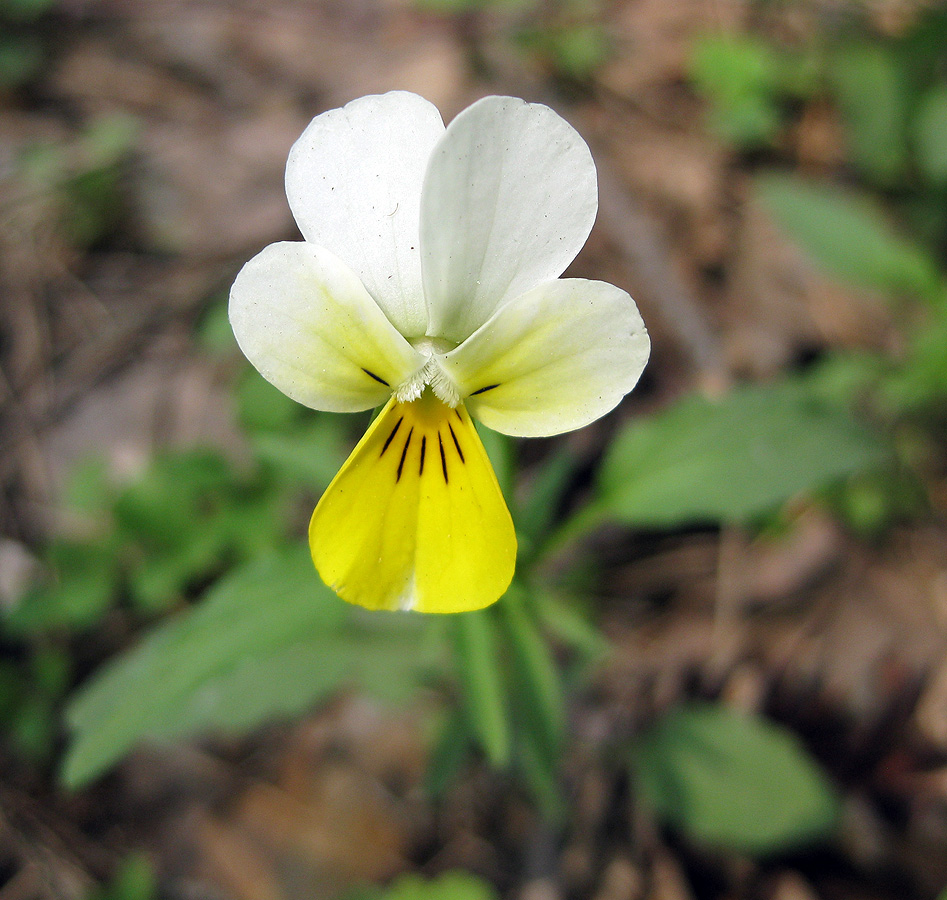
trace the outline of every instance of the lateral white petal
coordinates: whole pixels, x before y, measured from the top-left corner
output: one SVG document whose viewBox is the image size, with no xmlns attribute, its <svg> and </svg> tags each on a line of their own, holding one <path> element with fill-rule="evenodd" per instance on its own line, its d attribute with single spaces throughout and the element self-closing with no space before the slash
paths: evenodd
<svg viewBox="0 0 947 900">
<path fill-rule="evenodd" d="M 305 239 L 327 248 L 352 268 L 398 330 L 406 336 L 423 336 L 427 327 L 420 263 L 419 208 L 422 182 L 431 151 L 445 129 L 437 107 L 416 94 L 400 91 L 363 97 L 315 117 L 291 149 L 286 167 L 286 190 L 291 209 Z"/>
<path fill-rule="evenodd" d="M 242 352 L 264 377 L 291 398 L 311 408 L 337 412 L 353 412 L 384 404 L 395 386 L 412 374 L 425 361 L 396 330 L 354 273 L 343 262 L 322 247 L 302 242 L 284 242 L 270 245 L 243 266 L 230 292 L 229 319 Z"/>
<path fill-rule="evenodd" d="M 431 156 L 421 198 L 421 241 L 424 287 L 430 321 L 428 334 L 458 342 L 472 334 L 505 302 L 561 274 L 582 247 L 592 227 L 597 209 L 597 187 L 595 167 L 588 146 L 574 129 L 548 107 L 508 97 L 486 97 L 462 112 L 450 123 Z"/>
<path fill-rule="evenodd" d="M 502 307 L 481 329 L 440 360 L 442 367 L 456 382 L 471 414 L 490 428 L 506 434 L 526 437 L 549 436 L 582 427 L 610 411 L 637 382 L 650 353 L 650 340 L 635 303 L 627 293 L 608 283 L 578 279 L 561 279 L 535 288 Z"/>
</svg>

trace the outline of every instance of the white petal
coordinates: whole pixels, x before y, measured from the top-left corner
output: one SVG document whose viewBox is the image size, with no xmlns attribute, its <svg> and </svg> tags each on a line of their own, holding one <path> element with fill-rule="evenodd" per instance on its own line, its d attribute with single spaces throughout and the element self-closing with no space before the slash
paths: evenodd
<svg viewBox="0 0 947 900">
<path fill-rule="evenodd" d="M 242 351 L 261 374 L 289 397 L 311 408 L 339 412 L 355 412 L 385 403 L 396 385 L 413 373 L 425 361 L 394 328 L 355 274 L 326 249 L 304 242 L 284 242 L 268 246 L 241 269 L 231 290 L 229 312 L 232 328 Z"/>
<path fill-rule="evenodd" d="M 454 118 L 431 156 L 421 198 L 421 239 L 424 286 L 430 320 L 428 334 L 460 342 L 470 335 L 506 301 L 559 276 L 580 251 L 592 227 L 597 209 L 597 184 L 594 164 L 588 147 L 576 131 L 548 107 L 505 97 L 486 97 Z"/>
<path fill-rule="evenodd" d="M 438 110 L 426 100 L 408 92 L 393 92 L 382 95 L 366 96 L 316 117 L 291 149 L 286 168 L 286 189 L 290 206 L 304 238 L 329 249 L 352 268 L 398 330 L 408 337 L 422 336 L 426 331 L 427 319 L 423 296 L 419 250 L 419 207 L 422 181 L 431 151 L 445 129 Z"/>
<path fill-rule="evenodd" d="M 635 303 L 627 293 L 608 283 L 578 279 L 563 279 L 539 286 L 507 304 L 463 344 L 440 359 L 441 365 L 459 386 L 469 412 L 493 430 L 516 436 L 548 436 L 582 427 L 610 411 L 637 382 L 650 353 L 650 340 Z"/>
</svg>

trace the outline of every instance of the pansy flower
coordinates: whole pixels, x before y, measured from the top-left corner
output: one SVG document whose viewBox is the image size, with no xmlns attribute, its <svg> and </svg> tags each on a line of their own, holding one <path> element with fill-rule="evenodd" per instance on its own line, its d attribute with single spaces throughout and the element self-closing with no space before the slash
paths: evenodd
<svg viewBox="0 0 947 900">
<path fill-rule="evenodd" d="M 508 97 L 486 97 L 459 114 L 446 128 L 433 104 L 409 92 L 364 97 L 315 118 L 289 152 L 285 190 L 304 241 L 270 244 L 241 269 L 230 293 L 230 319 L 241 350 L 265 378 L 294 400 L 317 410 L 351 413 L 384 406 L 318 503 L 308 531 L 313 560 L 323 580 L 345 600 L 374 609 L 456 612 L 485 607 L 502 596 L 513 576 L 516 553 L 514 525 L 471 416 L 496 431 L 515 436 L 550 436 L 582 427 L 610 411 L 637 382 L 650 352 L 649 337 L 631 296 L 606 282 L 558 278 L 585 243 L 597 212 L 597 176 L 589 148 L 575 130 L 548 107 Z"/>
</svg>

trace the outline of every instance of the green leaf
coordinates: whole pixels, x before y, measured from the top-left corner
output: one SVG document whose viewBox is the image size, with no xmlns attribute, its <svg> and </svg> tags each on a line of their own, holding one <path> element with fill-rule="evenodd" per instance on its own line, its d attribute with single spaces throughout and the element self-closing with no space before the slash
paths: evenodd
<svg viewBox="0 0 947 900">
<path fill-rule="evenodd" d="M 879 352 L 854 349 L 832 351 L 807 369 L 804 380 L 811 397 L 829 404 L 852 407 L 860 403 L 875 392 L 880 381 L 891 367 L 891 361 Z"/>
<path fill-rule="evenodd" d="M 368 892 L 368 896 L 373 900 L 498 900 L 498 895 L 491 885 L 478 877 L 462 871 L 448 871 L 434 879 L 426 879 L 418 875 L 408 874 L 400 876 L 385 888 Z"/>
<path fill-rule="evenodd" d="M 475 422 L 475 427 L 489 458 L 501 489 L 508 501 L 512 503 L 516 464 L 514 443 L 508 436 L 492 430 Z"/>
<path fill-rule="evenodd" d="M 46 561 L 52 572 L 46 581 L 30 589 L 5 619 L 5 627 L 17 634 L 34 633 L 56 628 L 83 629 L 95 626 L 116 598 L 119 579 L 117 543 L 113 540 L 105 539 L 95 542 L 83 543 L 68 541 L 57 541 L 46 550 Z"/>
<path fill-rule="evenodd" d="M 780 56 L 770 44 L 745 36 L 713 34 L 701 37 L 695 45 L 690 64 L 690 74 L 697 87 L 712 103 L 711 127 L 721 137 L 743 147 L 765 146 L 772 142 L 782 125 L 782 116 L 775 102 L 779 90 L 781 69 Z"/>
<path fill-rule="evenodd" d="M 463 702 L 469 717 L 469 724 L 492 766 L 503 769 L 510 761 L 510 738 L 504 686 L 503 669 L 500 657 L 495 622 L 489 609 L 455 615 L 452 620 L 458 673 L 463 693 Z"/>
<path fill-rule="evenodd" d="M 756 192 L 777 223 L 820 266 L 829 273 L 859 286 L 896 294 L 907 293 L 929 298 L 936 295 L 940 282 L 937 268 L 930 256 L 910 241 L 898 235 L 875 205 L 863 195 L 789 175 L 771 174 L 756 179 Z"/>
<path fill-rule="evenodd" d="M 6 658 L 0 658 L 0 722 L 6 726 L 7 721 L 13 717 L 27 692 L 24 688 L 26 678 L 21 670 L 21 665 Z"/>
<path fill-rule="evenodd" d="M 177 546 L 198 530 L 200 520 L 224 504 L 235 479 L 230 467 L 218 452 L 198 451 L 169 453 L 157 458 L 146 473 L 122 492 L 115 503 L 115 514 L 120 526 L 136 537 L 150 540 L 159 546 Z"/>
<path fill-rule="evenodd" d="M 313 423 L 302 428 L 285 432 L 276 431 L 254 434 L 251 439 L 255 455 L 260 462 L 272 470 L 278 479 L 296 485 L 302 484 L 319 491 L 325 489 L 344 463 L 347 450 L 352 449 L 348 436 L 348 425 L 332 414 L 319 413 Z"/>
<path fill-rule="evenodd" d="M 708 704 L 695 704 L 672 711 L 647 732 L 633 752 L 633 766 L 643 798 L 663 820 L 677 827 L 702 844 L 753 855 L 763 855 L 799 847 L 828 837 L 837 825 L 839 799 L 824 773 L 790 732 L 764 720 Z"/>
<path fill-rule="evenodd" d="M 609 447 L 599 474 L 597 506 L 624 524 L 647 527 L 672 527 L 695 522 L 739 522 L 770 509 L 803 492 L 816 490 L 839 478 L 863 471 L 880 462 L 888 452 L 885 440 L 855 422 L 844 408 L 811 400 L 802 385 L 790 384 L 736 389 L 719 401 L 691 395 L 649 419 L 632 422 Z"/>
<path fill-rule="evenodd" d="M 24 84 L 39 74 L 45 61 L 45 49 L 36 35 L 0 35 L 0 87 L 14 88 Z"/>
<path fill-rule="evenodd" d="M 229 320 L 229 312 L 228 299 L 226 293 L 222 293 L 213 300 L 203 312 L 196 325 L 195 334 L 198 345 L 208 353 L 218 356 L 237 356 L 238 347 Z"/>
<path fill-rule="evenodd" d="M 566 819 L 567 808 L 558 779 L 558 760 L 550 758 L 546 749 L 540 745 L 539 737 L 536 733 L 525 728 L 519 728 L 516 740 L 516 756 L 517 772 L 525 783 L 542 813 L 551 823 L 560 824 Z"/>
<path fill-rule="evenodd" d="M 421 12 L 444 16 L 463 16 L 481 11 L 485 12 L 496 11 L 511 13 L 533 9 L 531 0 L 414 0 L 414 4 Z"/>
<path fill-rule="evenodd" d="M 293 426 L 307 414 L 306 408 L 291 399 L 267 381 L 254 370 L 248 370 L 237 387 L 238 418 L 243 428 L 251 432 L 283 431 Z"/>
<path fill-rule="evenodd" d="M 539 590 L 536 595 L 537 612 L 543 626 L 556 638 L 581 655 L 586 663 L 602 659 L 609 651 L 609 644 L 603 633 L 590 621 L 588 615 L 578 608 L 575 600 L 565 600 L 548 591 Z"/>
<path fill-rule="evenodd" d="M 528 52 L 537 55 L 560 75 L 580 81 L 588 80 L 608 58 L 611 52 L 611 42 L 601 23 L 593 21 L 579 22 L 546 23 L 545 25 L 522 29 L 516 35 L 516 43 Z"/>
<path fill-rule="evenodd" d="M 0 18 L 9 22 L 26 23 L 32 23 L 53 7 L 57 0 L 4 0 L 0 5 Z"/>
<path fill-rule="evenodd" d="M 458 776 L 464 763 L 473 747 L 473 740 L 465 719 L 460 709 L 453 709 L 448 714 L 430 756 L 425 775 L 425 786 L 428 793 L 434 800 L 439 800 Z"/>
<path fill-rule="evenodd" d="M 829 80 L 840 107 L 847 138 L 854 161 L 875 182 L 882 185 L 893 185 L 904 171 L 906 159 L 905 129 L 906 125 L 907 90 L 902 72 L 891 52 L 875 43 L 845 47 L 830 59 Z"/>
<path fill-rule="evenodd" d="M 114 493 L 109 477 L 107 464 L 102 457 L 85 459 L 78 463 L 70 473 L 64 489 L 63 502 L 70 508 L 90 515 L 104 512 L 110 508 Z"/>
<path fill-rule="evenodd" d="M 284 546 L 282 500 L 278 494 L 266 493 L 244 495 L 232 485 L 231 494 L 218 505 L 197 511 L 189 528 L 174 535 L 174 542 L 143 539 L 131 535 L 129 554 L 133 559 L 130 576 L 131 599 L 148 613 L 161 610 L 184 598 L 198 585 L 204 585 L 234 564 L 263 554 L 274 548 Z"/>
<path fill-rule="evenodd" d="M 136 119 L 129 115 L 121 113 L 99 117 L 88 124 L 81 138 L 80 151 L 82 158 L 82 167 L 85 172 L 97 171 L 115 166 L 123 161 L 133 149 L 140 127 Z"/>
<path fill-rule="evenodd" d="M 522 533 L 531 545 L 539 543 L 547 534 L 555 520 L 561 502 L 575 470 L 576 461 L 572 454 L 564 449 L 558 449 L 541 463 L 533 474 L 526 500 L 520 505 L 516 523 L 518 532 Z M 520 558 L 524 555 L 521 547 Z"/>
<path fill-rule="evenodd" d="M 422 12 L 445 16 L 452 15 L 460 16 L 466 13 L 471 13 L 491 5 L 485 0 L 414 0 L 417 6 Z"/>
<path fill-rule="evenodd" d="M 148 612 L 161 609 L 180 599 L 196 584 L 204 584 L 234 563 L 281 543 L 283 532 L 283 495 L 264 480 L 255 483 L 239 477 L 219 454 L 208 450 L 172 453 L 158 458 L 143 476 L 120 493 L 113 509 L 122 542 L 130 577 L 131 600 Z"/>
<path fill-rule="evenodd" d="M 533 619 L 526 610 L 523 590 L 516 588 L 508 591 L 498 606 L 512 652 L 512 661 L 518 676 L 518 698 L 523 704 L 521 722 L 534 731 L 540 745 L 549 759 L 557 759 L 565 731 L 565 697 L 557 666 L 547 642 L 539 632 Z"/>
<path fill-rule="evenodd" d="M 51 646 L 37 649 L 31 661 L 31 689 L 33 694 L 41 694 L 51 698 L 60 698 L 66 691 L 72 676 L 72 660 L 67 651 Z"/>
<path fill-rule="evenodd" d="M 888 404 L 899 412 L 936 411 L 937 406 L 942 406 L 947 398 L 947 311 L 947 307 L 941 306 L 932 312 L 928 320 L 912 337 L 905 361 L 890 372 L 882 385 L 882 395 Z"/>
<path fill-rule="evenodd" d="M 270 718 L 297 715 L 344 684 L 382 686 L 388 697 L 403 691 L 427 661 L 418 651 L 418 619 L 407 616 L 358 617 L 359 612 L 341 601 L 315 576 L 307 548 L 302 547 L 252 561 L 219 581 L 196 607 L 163 623 L 134 648 L 106 666 L 73 697 L 66 714 L 74 737 L 63 766 L 63 781 L 71 787 L 81 786 L 108 768 L 140 740 L 177 737 L 213 728 L 231 731 L 249 729 Z"/>
<path fill-rule="evenodd" d="M 922 99 L 914 121 L 914 135 L 918 166 L 923 174 L 931 184 L 941 188 L 947 186 L 947 85 L 942 84 L 930 89 Z"/>
<path fill-rule="evenodd" d="M 911 25 L 898 40 L 902 66 L 915 83 L 929 83 L 943 77 L 944 49 L 947 45 L 947 8 L 941 3 L 932 3 L 918 9 L 917 15 L 911 17 Z"/>
<path fill-rule="evenodd" d="M 586 80 L 591 78 L 595 72 L 609 57 L 612 49 L 609 37 L 599 22 L 587 22 L 567 26 L 550 32 L 549 51 L 558 72 L 578 80 Z"/>
<path fill-rule="evenodd" d="M 50 697 L 29 693 L 17 711 L 13 720 L 8 726 L 13 745 L 17 751 L 38 762 L 46 762 L 53 753 L 58 734 L 58 715 L 53 702 Z"/>
<path fill-rule="evenodd" d="M 72 242 L 80 247 L 90 247 L 115 230 L 119 226 L 123 210 L 123 199 L 121 187 L 121 164 L 132 148 L 137 131 L 137 122 L 126 114 L 100 118 L 89 125 L 74 149 L 75 160 L 69 175 L 60 185 L 64 225 Z"/>
<path fill-rule="evenodd" d="M 154 869 L 148 857 L 142 853 L 133 853 L 125 859 L 107 887 L 96 890 L 89 896 L 87 900 L 152 900 L 157 896 L 158 890 Z"/>
</svg>

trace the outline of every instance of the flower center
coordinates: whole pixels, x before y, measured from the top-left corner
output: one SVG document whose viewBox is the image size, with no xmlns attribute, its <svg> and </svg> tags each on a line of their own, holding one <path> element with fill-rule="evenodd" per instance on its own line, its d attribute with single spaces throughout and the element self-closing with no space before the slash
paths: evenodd
<svg viewBox="0 0 947 900">
<path fill-rule="evenodd" d="M 408 340 L 413 347 L 427 357 L 426 362 L 395 389 L 395 396 L 398 402 L 405 403 L 417 400 L 428 386 L 439 399 L 449 407 L 454 408 L 461 402 L 460 393 L 456 385 L 439 364 L 439 357 L 455 348 L 457 344 L 442 338 L 424 336 Z"/>
</svg>

